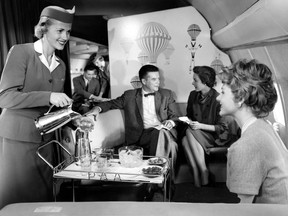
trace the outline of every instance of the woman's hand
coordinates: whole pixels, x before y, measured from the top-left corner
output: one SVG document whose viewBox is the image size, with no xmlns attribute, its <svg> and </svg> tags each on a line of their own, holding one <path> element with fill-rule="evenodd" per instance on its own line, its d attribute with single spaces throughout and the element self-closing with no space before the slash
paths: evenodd
<svg viewBox="0 0 288 216">
<path fill-rule="evenodd" d="M 200 129 L 204 129 L 204 124 L 200 123 L 197 121 L 193 121 L 189 118 L 186 116 L 182 116 L 184 117 L 179 117 L 179 120 L 188 124 L 189 126 L 190 124 L 191 129 L 195 130 Z"/>
<path fill-rule="evenodd" d="M 189 124 L 192 130 L 200 130 L 211 131 L 215 131 L 216 129 L 215 130 L 215 125 L 210 125 L 201 123 L 197 121 L 190 121 L 190 123 Z"/>
<path fill-rule="evenodd" d="M 202 124 L 197 121 L 192 121 L 190 120 L 189 124 L 190 126 L 193 130 L 197 130 L 202 129 Z"/>
<path fill-rule="evenodd" d="M 52 92 L 50 96 L 50 102 L 51 104 L 56 106 L 57 107 L 62 107 L 72 104 L 72 99 L 68 97 L 65 93 Z"/>
</svg>

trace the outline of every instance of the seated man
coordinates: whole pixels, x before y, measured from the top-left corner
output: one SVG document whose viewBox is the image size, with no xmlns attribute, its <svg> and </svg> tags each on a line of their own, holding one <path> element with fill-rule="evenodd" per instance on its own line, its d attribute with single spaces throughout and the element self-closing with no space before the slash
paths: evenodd
<svg viewBox="0 0 288 216">
<path fill-rule="evenodd" d="M 73 77 L 74 90 L 73 97 L 72 95 L 73 102 L 72 109 L 77 112 L 81 114 L 85 113 L 91 109 L 90 105 L 90 101 L 101 101 L 104 99 L 100 97 L 99 98 L 100 89 L 100 85 L 99 80 L 95 78 L 95 73 L 97 69 L 93 64 L 88 64 L 84 69 L 84 74 L 74 78 Z"/>
<path fill-rule="evenodd" d="M 172 95 L 172 91 L 171 90 L 159 88 L 160 80 L 159 70 L 156 66 L 150 65 L 144 65 L 139 71 L 139 78 L 142 83 L 142 88 L 125 91 L 120 97 L 107 102 L 99 103 L 85 115 L 95 115 L 96 119 L 100 112 L 104 112 L 113 109 L 123 109 L 125 117 L 125 145 L 137 145 L 143 147 L 144 155 L 172 157 L 174 163 L 176 160 L 176 155 L 177 145 L 175 141 L 176 139 L 176 130 L 173 128 L 178 117 L 175 111 L 175 101 Z"/>
</svg>

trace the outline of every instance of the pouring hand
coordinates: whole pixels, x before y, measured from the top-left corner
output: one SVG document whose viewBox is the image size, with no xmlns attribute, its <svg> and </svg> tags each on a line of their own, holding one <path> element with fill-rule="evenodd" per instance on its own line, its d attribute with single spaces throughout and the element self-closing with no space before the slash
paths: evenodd
<svg viewBox="0 0 288 216">
<path fill-rule="evenodd" d="M 62 107 L 72 104 L 72 99 L 68 97 L 65 93 L 52 92 L 50 96 L 50 102 L 51 104 L 56 106 L 57 107 Z"/>
</svg>

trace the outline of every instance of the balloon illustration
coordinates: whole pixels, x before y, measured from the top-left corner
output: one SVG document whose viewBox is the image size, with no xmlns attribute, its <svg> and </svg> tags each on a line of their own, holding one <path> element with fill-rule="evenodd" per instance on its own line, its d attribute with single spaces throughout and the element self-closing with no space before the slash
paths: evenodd
<svg viewBox="0 0 288 216">
<path fill-rule="evenodd" d="M 217 75 L 220 71 L 221 71 L 224 66 L 222 61 L 220 59 L 216 58 L 211 62 L 211 65 L 210 65 L 215 71 Z"/>
<path fill-rule="evenodd" d="M 194 44 L 195 46 L 196 40 L 196 39 L 200 33 L 201 31 L 200 27 L 196 24 L 193 24 L 189 26 L 187 30 L 187 31 L 191 38 L 191 40 Z"/>
<path fill-rule="evenodd" d="M 170 64 L 170 56 L 171 56 L 175 49 L 172 44 L 169 43 L 165 50 L 163 52 L 164 55 L 166 60 L 166 64 Z"/>
<path fill-rule="evenodd" d="M 139 88 L 143 87 L 142 86 L 142 84 L 138 76 L 133 76 L 135 77 L 132 77 L 130 82 L 132 86 L 134 89 Z"/>
<path fill-rule="evenodd" d="M 171 39 L 171 37 L 165 27 L 161 24 L 154 22 L 151 22 L 144 24 L 140 30 L 139 31 L 136 40 L 139 47 L 143 52 L 147 53 L 148 57 L 148 62 L 153 64 L 157 63 L 157 59 L 160 53 L 164 51 L 166 48 L 168 44 Z"/>
<path fill-rule="evenodd" d="M 128 64 L 128 59 L 129 53 L 132 47 L 134 42 L 133 41 L 132 39 L 128 38 L 122 38 L 120 44 L 124 51 L 126 56 L 126 64 Z"/>
<path fill-rule="evenodd" d="M 142 50 L 138 55 L 138 59 L 142 65 L 144 65 L 149 62 L 148 56 L 149 55 L 144 52 Z"/>
<path fill-rule="evenodd" d="M 216 74 L 216 85 L 214 87 L 219 93 L 221 90 L 222 84 L 221 75 L 220 75 L 224 66 L 223 62 L 218 58 L 217 57 L 211 62 L 210 66 L 215 70 Z M 220 57 L 220 54 L 219 55 Z"/>
<path fill-rule="evenodd" d="M 200 49 L 202 46 L 200 43 L 197 48 L 196 44 L 196 40 L 199 35 L 201 32 L 201 28 L 196 24 L 192 24 L 188 27 L 187 31 L 189 35 L 191 38 L 191 43 L 190 41 L 191 46 L 187 45 L 185 47 L 189 49 L 191 53 L 191 60 L 189 70 L 191 74 L 191 70 L 192 71 L 195 64 L 195 60 L 194 62 L 196 52 L 199 46 Z"/>
</svg>

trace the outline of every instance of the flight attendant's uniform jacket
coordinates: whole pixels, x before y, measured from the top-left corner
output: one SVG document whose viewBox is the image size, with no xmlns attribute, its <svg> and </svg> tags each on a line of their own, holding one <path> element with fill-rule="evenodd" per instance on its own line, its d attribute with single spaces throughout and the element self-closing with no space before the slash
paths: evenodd
<svg viewBox="0 0 288 216">
<path fill-rule="evenodd" d="M 48 112 L 51 92 L 64 92 L 65 72 L 66 68 L 64 62 L 55 56 L 56 61 L 55 62 L 53 71 L 51 73 L 49 70 L 41 60 L 44 56 L 41 51 L 43 47 L 40 40 L 34 43 L 17 45 L 13 46 L 9 52 L 7 60 L 2 75 L 0 86 L 0 107 L 3 109 L 0 118 L 0 136 L 8 139 L 30 142 L 40 142 L 44 140 L 41 136 L 35 125 L 34 120 L 42 114 Z"/>
</svg>

